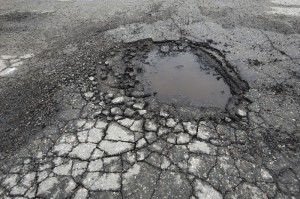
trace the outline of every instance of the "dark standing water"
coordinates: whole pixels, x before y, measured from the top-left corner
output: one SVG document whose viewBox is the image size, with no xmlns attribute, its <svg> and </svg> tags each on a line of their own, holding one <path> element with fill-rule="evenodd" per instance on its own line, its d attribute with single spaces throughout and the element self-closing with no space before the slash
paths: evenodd
<svg viewBox="0 0 300 199">
<path fill-rule="evenodd" d="M 199 57 L 189 52 L 173 52 L 167 56 L 160 53 L 156 50 L 150 52 L 145 65 L 145 77 L 148 82 L 147 88 L 157 93 L 156 97 L 171 102 L 178 102 L 195 106 L 210 107 L 218 107 L 224 109 L 231 95 L 230 88 L 213 68 L 207 66 L 203 63 L 201 63 Z"/>
</svg>

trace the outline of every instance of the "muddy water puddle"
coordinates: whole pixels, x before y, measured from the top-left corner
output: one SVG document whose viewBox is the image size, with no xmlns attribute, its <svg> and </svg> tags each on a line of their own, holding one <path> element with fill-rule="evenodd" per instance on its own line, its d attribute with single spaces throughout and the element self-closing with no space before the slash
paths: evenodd
<svg viewBox="0 0 300 199">
<path fill-rule="evenodd" d="M 224 109 L 230 97 L 232 96 L 229 87 L 215 69 L 202 62 L 200 57 L 190 52 L 171 52 L 167 55 L 161 53 L 157 50 L 153 50 L 148 55 L 148 57 L 145 61 L 144 68 L 145 69 L 144 76 L 146 83 L 145 89 L 156 93 L 156 98 L 173 103 L 182 103 L 194 106 L 209 107 L 217 107 Z"/>
</svg>

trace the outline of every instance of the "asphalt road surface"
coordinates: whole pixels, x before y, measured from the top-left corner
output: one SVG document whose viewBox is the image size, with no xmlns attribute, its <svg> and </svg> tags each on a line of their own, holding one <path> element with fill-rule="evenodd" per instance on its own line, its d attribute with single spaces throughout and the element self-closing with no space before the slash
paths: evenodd
<svg viewBox="0 0 300 199">
<path fill-rule="evenodd" d="M 207 199 L 300 199 L 300 0 L 294 0 L 88 0 L 0 0 L 0 198 L 53 198 L 146 199 L 150 198 Z M 200 59 L 204 67 L 214 67 L 218 74 L 213 74 L 228 84 L 232 96 L 224 109 L 219 107 L 203 107 L 175 101 L 158 98 L 159 93 L 145 90 L 147 82 L 144 78 L 149 53 L 157 52 L 162 59 L 184 53 L 192 54 Z M 176 74 L 183 68 L 182 64 L 176 66 Z M 184 83 L 194 89 L 199 87 L 192 83 Z"/>
</svg>

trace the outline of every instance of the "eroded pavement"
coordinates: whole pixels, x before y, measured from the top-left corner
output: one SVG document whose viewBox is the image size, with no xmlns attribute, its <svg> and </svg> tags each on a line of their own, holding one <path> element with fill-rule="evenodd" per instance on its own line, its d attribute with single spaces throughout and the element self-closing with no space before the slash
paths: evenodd
<svg viewBox="0 0 300 199">
<path fill-rule="evenodd" d="M 0 38 L 6 38 L 6 44 L 1 47 L 0 71 L 1 77 L 0 100 L 1 110 L 0 120 L 1 140 L 0 198 L 182 198 L 216 198 L 296 199 L 300 197 L 299 143 L 300 139 L 299 124 L 300 65 L 299 8 L 296 1 L 250 2 L 240 0 L 227 2 L 187 1 L 144 2 L 126 1 L 117 5 L 109 12 L 106 7 L 114 3 L 105 2 L 99 6 L 97 2 L 84 4 L 80 1 L 55 1 L 42 4 L 34 11 L 27 5 L 19 5 L 20 10 L 27 10 L 29 14 L 11 12 L 1 15 L 3 34 Z M 230 84 L 233 94 L 225 110 L 174 105 L 162 102 L 143 90 L 139 77 L 140 69 L 136 61 L 147 56 L 139 52 L 147 52 L 154 47 L 167 54 L 171 49 L 182 52 L 205 50 L 220 64 L 220 70 L 228 67 L 222 76 Z M 26 14 L 29 32 L 18 32 L 20 23 Z M 31 20 L 37 23 L 43 18 L 44 27 L 32 28 Z M 65 31 L 50 27 L 53 23 L 60 27 L 69 22 L 69 26 Z M 75 19 L 85 21 L 89 19 L 94 22 L 83 27 Z M 29 33 L 33 33 L 35 40 L 21 41 Z M 64 11 L 70 11 L 61 21 L 55 22 Z M 47 29 L 51 33 L 42 36 L 39 31 Z M 131 15 L 124 14 L 120 8 L 130 11 Z M 98 17 L 97 9 L 102 11 L 102 17 Z M 20 46 L 14 47 L 13 37 Z M 113 26 L 103 25 L 108 20 Z M 82 7 L 80 13 L 75 7 Z M 58 7 L 62 2 L 66 7 Z"/>
</svg>

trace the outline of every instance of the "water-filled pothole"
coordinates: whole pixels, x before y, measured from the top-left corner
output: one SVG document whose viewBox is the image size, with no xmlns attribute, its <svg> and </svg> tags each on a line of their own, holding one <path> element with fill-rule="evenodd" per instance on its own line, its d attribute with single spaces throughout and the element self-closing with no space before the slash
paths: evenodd
<svg viewBox="0 0 300 199">
<path fill-rule="evenodd" d="M 100 81 L 100 89 L 104 92 L 108 92 L 115 91 L 132 98 L 133 101 L 137 100 L 148 101 L 151 109 L 159 110 L 166 107 L 184 115 L 192 113 L 198 115 L 214 115 L 224 111 L 228 104 L 228 100 L 239 98 L 248 88 L 248 84 L 241 80 L 233 67 L 228 64 L 222 54 L 217 50 L 210 47 L 208 43 L 197 43 L 186 40 L 159 42 L 154 42 L 150 40 L 142 40 L 131 43 L 128 43 L 123 46 L 107 52 L 102 58 L 102 61 L 97 69 Z"/>
<path fill-rule="evenodd" d="M 144 81 L 146 81 L 145 88 L 148 91 L 152 91 L 156 92 L 156 98 L 171 102 L 173 103 L 188 104 L 192 106 L 209 107 L 218 107 L 224 109 L 229 99 L 232 95 L 229 87 L 225 82 L 221 75 L 212 67 L 208 61 L 203 62 L 200 55 L 196 55 L 191 52 L 171 52 L 166 55 L 156 50 L 154 50 L 149 53 L 145 64 Z"/>
</svg>

